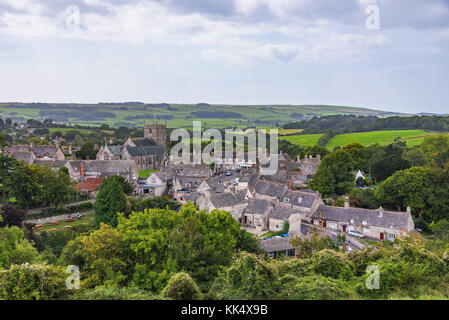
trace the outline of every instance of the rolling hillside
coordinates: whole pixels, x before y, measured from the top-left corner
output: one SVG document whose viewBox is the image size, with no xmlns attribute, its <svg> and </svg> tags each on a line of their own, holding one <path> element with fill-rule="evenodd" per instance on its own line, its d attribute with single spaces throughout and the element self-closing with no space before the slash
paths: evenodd
<svg viewBox="0 0 449 320">
<path fill-rule="evenodd" d="M 377 143 L 381 145 L 387 145 L 393 142 L 396 138 L 400 138 L 400 140 L 406 142 L 407 146 L 411 147 L 422 143 L 427 136 L 443 134 L 440 132 L 421 130 L 391 130 L 387 131 L 380 131 L 362 132 L 343 134 L 337 135 L 328 142 L 326 146 L 329 150 L 333 150 L 336 147 L 341 147 L 348 144 L 357 142 L 363 145 L 369 145 Z M 300 135 L 294 135 L 281 137 L 280 139 L 287 140 L 294 144 L 305 146 L 310 146 L 315 144 L 321 136 L 321 134 L 314 134 L 304 135 L 298 134 Z"/>
<path fill-rule="evenodd" d="M 210 105 L 205 103 L 195 104 L 146 104 L 138 102 L 131 102 L 127 103 L 70 104 L 26 103 L 0 103 L 0 118 L 11 118 L 17 122 L 24 122 L 28 119 L 35 119 L 39 120 L 52 119 L 56 122 L 71 124 L 88 125 L 94 126 L 106 123 L 112 126 L 142 126 L 144 121 L 149 122 L 155 119 L 166 121 L 169 128 L 178 128 L 182 127 L 191 128 L 193 120 L 201 120 L 204 127 L 213 127 L 222 128 L 235 126 L 240 127 L 254 126 L 259 127 L 267 127 L 277 126 L 295 120 L 302 120 L 318 116 L 340 114 L 369 115 L 384 117 L 398 115 L 394 113 L 361 108 L 338 106 L 314 105 L 221 105 Z"/>
</svg>

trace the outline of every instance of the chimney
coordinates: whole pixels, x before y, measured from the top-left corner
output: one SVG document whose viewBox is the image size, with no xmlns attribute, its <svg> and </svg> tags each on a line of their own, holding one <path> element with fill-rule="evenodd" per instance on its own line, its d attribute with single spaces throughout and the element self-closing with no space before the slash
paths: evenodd
<svg viewBox="0 0 449 320">
<path fill-rule="evenodd" d="M 411 214 L 411 208 L 409 205 L 407 208 L 407 212 L 410 216 Z"/>
<path fill-rule="evenodd" d="M 350 200 L 349 196 L 345 196 L 344 199 L 344 207 L 345 209 L 349 209 L 350 207 Z"/>
<path fill-rule="evenodd" d="M 81 162 L 81 177 L 84 177 L 84 164 L 85 163 Z"/>
<path fill-rule="evenodd" d="M 288 189 L 291 190 L 292 190 L 291 180 L 288 180 Z"/>
<path fill-rule="evenodd" d="M 321 159 L 321 155 L 319 154 L 317 154 L 317 159 L 320 160 Z"/>
<path fill-rule="evenodd" d="M 318 191 L 316 191 L 316 200 L 319 200 L 320 195 Z"/>
<path fill-rule="evenodd" d="M 297 162 L 300 162 L 300 155 L 297 155 Z"/>
<path fill-rule="evenodd" d="M 331 204 L 333 208 L 334 206 L 335 208 L 335 201 L 333 199 Z"/>
<path fill-rule="evenodd" d="M 382 218 L 383 216 L 384 210 L 381 206 L 378 210 L 379 214 L 378 213 L 379 218 Z"/>
</svg>

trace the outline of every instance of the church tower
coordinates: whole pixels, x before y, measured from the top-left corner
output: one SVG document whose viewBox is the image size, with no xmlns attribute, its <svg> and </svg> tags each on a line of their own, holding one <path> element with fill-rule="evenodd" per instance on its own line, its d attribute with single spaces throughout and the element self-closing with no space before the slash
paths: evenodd
<svg viewBox="0 0 449 320">
<path fill-rule="evenodd" d="M 147 138 L 152 138 L 155 142 L 158 145 L 162 146 L 167 147 L 166 143 L 167 141 L 167 134 L 166 125 L 155 123 L 151 124 L 147 124 L 144 127 L 144 137 Z"/>
</svg>

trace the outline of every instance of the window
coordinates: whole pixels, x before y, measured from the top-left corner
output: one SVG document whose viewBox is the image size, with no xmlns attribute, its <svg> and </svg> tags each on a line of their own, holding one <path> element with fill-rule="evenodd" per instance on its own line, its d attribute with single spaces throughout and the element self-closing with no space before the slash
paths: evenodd
<svg viewBox="0 0 449 320">
<path fill-rule="evenodd" d="M 362 223 L 365 227 L 367 225 L 367 221 L 362 221 Z"/>
<path fill-rule="evenodd" d="M 396 235 L 394 234 L 390 234 L 388 235 L 390 239 L 395 239 L 396 237 Z"/>
<path fill-rule="evenodd" d="M 284 197 L 284 202 L 285 202 L 289 203 L 290 199 L 286 197 Z"/>
<path fill-rule="evenodd" d="M 354 224 L 354 219 L 351 219 L 350 222 L 352 224 Z"/>
</svg>

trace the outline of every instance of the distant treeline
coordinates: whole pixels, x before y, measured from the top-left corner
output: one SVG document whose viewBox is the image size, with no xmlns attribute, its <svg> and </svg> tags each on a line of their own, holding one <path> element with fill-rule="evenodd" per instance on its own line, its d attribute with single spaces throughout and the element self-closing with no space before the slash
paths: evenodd
<svg viewBox="0 0 449 320">
<path fill-rule="evenodd" d="M 329 132 L 331 134 L 337 134 L 353 132 L 362 132 L 382 130 L 420 129 L 425 130 L 449 131 L 449 117 L 435 116 L 423 116 L 401 117 L 398 116 L 385 118 L 379 118 L 375 116 L 336 115 L 330 115 L 332 116 L 314 117 L 312 119 L 295 122 L 284 125 L 284 129 L 304 129 L 303 133 L 312 134 Z"/>
<path fill-rule="evenodd" d="M 194 117 L 199 118 L 228 118 L 226 119 L 233 118 L 231 119 L 239 118 L 243 118 L 243 116 L 239 113 L 235 112 L 221 111 L 199 111 L 197 112 L 193 112 L 190 114 Z"/>
</svg>

